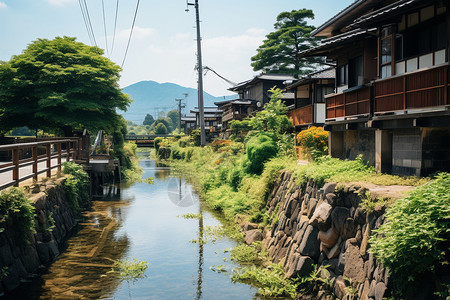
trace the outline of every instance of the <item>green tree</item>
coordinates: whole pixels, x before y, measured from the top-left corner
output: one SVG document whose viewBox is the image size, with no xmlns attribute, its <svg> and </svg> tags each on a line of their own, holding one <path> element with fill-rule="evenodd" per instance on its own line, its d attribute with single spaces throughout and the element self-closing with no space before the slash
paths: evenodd
<svg viewBox="0 0 450 300">
<path fill-rule="evenodd" d="M 128 96 L 121 91 L 118 84 L 120 67 L 103 56 L 103 50 L 97 47 L 91 47 L 79 42 L 75 38 L 65 37 L 58 37 L 52 40 L 40 39 L 31 43 L 22 54 L 14 56 L 8 63 L 0 65 L 0 105 L 2 109 L 0 113 L 0 134 L 16 127 L 27 126 L 34 129 L 38 128 L 61 133 L 69 137 L 75 129 L 79 130 L 86 128 L 92 131 L 102 129 L 108 132 L 113 132 L 116 126 L 123 123 L 120 116 L 116 113 L 116 109 L 125 110 L 131 101 Z"/>
<path fill-rule="evenodd" d="M 179 117 L 178 110 L 172 110 L 167 113 L 167 117 L 171 119 L 173 125 L 173 129 L 179 128 L 178 127 L 178 121 Z"/>
<path fill-rule="evenodd" d="M 155 121 L 152 115 L 148 114 L 147 114 L 143 122 L 143 125 L 152 125 Z"/>
<path fill-rule="evenodd" d="M 321 59 L 313 58 L 306 59 L 297 57 L 299 52 L 310 48 L 317 44 L 318 39 L 310 36 L 310 34 L 316 27 L 308 25 L 305 19 L 315 19 L 312 10 L 302 9 L 288 12 L 282 12 L 277 17 L 277 21 L 274 25 L 275 31 L 268 34 L 262 44 L 257 50 L 257 54 L 251 58 L 251 65 L 254 71 L 262 70 L 263 72 L 292 74 L 297 77 L 300 75 L 308 73 L 312 71 L 316 68 L 316 64 Z"/>
<path fill-rule="evenodd" d="M 168 131 L 167 130 L 166 126 L 162 123 L 158 123 L 155 128 L 155 134 L 167 134 Z"/>
</svg>

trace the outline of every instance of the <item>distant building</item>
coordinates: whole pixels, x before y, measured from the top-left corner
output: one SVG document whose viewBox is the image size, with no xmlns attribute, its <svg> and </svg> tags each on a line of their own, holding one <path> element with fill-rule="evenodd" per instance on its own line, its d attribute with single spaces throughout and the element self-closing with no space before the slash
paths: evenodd
<svg viewBox="0 0 450 300">
<path fill-rule="evenodd" d="M 325 129 L 329 131 L 329 152 L 334 157 L 354 159 L 359 154 L 379 171 L 405 175 L 428 175 L 437 171 L 450 171 L 450 68 L 449 64 L 450 16 L 449 1 L 430 0 L 426 1 L 414 0 L 387 1 L 373 0 L 357 0 L 315 30 L 311 35 L 325 38 L 318 47 L 301 52 L 301 56 L 326 56 L 329 62 L 335 62 L 337 67 L 336 77 L 337 93 L 326 96 L 326 112 Z"/>
<path fill-rule="evenodd" d="M 238 120 L 240 121 L 256 112 L 258 107 L 257 106 L 258 100 L 242 99 L 233 99 L 235 100 L 230 100 L 215 102 L 214 104 L 223 112 L 221 120 L 222 124 L 222 131 L 226 131 L 230 128 L 229 126 L 229 122 L 234 120 Z"/>
<path fill-rule="evenodd" d="M 257 106 L 258 110 L 263 109 L 264 105 L 269 102 L 271 96 L 268 91 L 275 86 L 282 89 L 287 85 L 292 83 L 295 79 L 292 75 L 278 74 L 262 74 L 257 76 L 250 80 L 240 83 L 233 87 L 228 90 L 238 93 L 239 99 L 248 100 L 252 100 L 256 101 Z M 287 106 L 292 105 L 294 101 L 294 96 L 291 92 L 285 96 L 284 100 Z"/>
</svg>

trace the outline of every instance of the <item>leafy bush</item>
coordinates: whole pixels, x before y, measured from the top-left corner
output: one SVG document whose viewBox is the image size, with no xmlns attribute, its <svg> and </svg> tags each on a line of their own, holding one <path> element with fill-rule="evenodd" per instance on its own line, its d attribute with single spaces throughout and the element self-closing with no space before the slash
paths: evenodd
<svg viewBox="0 0 450 300">
<path fill-rule="evenodd" d="M 81 207 L 85 205 L 89 199 L 89 195 L 88 191 L 89 187 L 89 177 L 87 173 L 83 170 L 82 166 L 79 165 L 73 162 L 66 162 L 62 165 L 64 166 L 63 172 L 69 176 L 64 183 L 65 188 L 67 197 L 71 208 L 76 211 L 80 211 Z"/>
<path fill-rule="evenodd" d="M 370 239 L 371 251 L 393 274 L 399 289 L 403 290 L 412 284 L 420 275 L 430 271 L 434 271 L 438 264 L 448 263 L 450 234 L 450 173 L 440 173 L 434 181 L 417 188 L 408 195 L 405 199 L 397 200 L 386 214 L 386 223 L 382 225 Z"/>
<path fill-rule="evenodd" d="M 156 137 L 154 140 L 154 147 L 156 151 L 157 153 L 160 147 L 161 142 L 164 140 L 162 137 Z"/>
<path fill-rule="evenodd" d="M 200 128 L 199 128 L 192 130 L 190 134 L 191 138 L 193 142 L 194 146 L 200 146 L 200 142 L 201 137 Z"/>
<path fill-rule="evenodd" d="M 25 242 L 31 234 L 35 232 L 34 224 L 35 226 L 35 209 L 31 202 L 24 193 L 22 189 L 16 188 L 11 188 L 10 190 L 1 192 L 0 195 L 0 233 L 5 229 L 4 227 L 9 219 L 11 219 L 14 225 L 18 230 L 20 234 Z"/>
<path fill-rule="evenodd" d="M 233 282 L 238 282 L 251 283 L 259 288 L 258 294 L 264 297 L 288 296 L 294 299 L 297 297 L 297 286 L 290 280 L 285 277 L 284 271 L 282 266 L 278 264 L 272 264 L 263 269 L 253 266 L 241 269 L 242 270 L 234 270 L 231 278 Z"/>
<path fill-rule="evenodd" d="M 166 126 L 162 123 L 158 123 L 155 127 L 154 132 L 155 130 L 155 134 L 167 134 L 168 132 L 168 130 Z"/>
<path fill-rule="evenodd" d="M 259 134 L 249 139 L 246 145 L 246 150 L 247 158 L 245 162 L 244 161 L 246 173 L 257 174 L 261 174 L 264 167 L 264 163 L 271 158 L 276 156 L 278 149 L 276 144 L 271 137 L 265 134 Z"/>
<path fill-rule="evenodd" d="M 311 155 L 312 158 L 315 159 L 318 157 L 327 155 L 328 151 L 328 133 L 321 127 L 317 127 L 313 126 L 309 128 L 300 132 L 297 136 L 297 143 L 301 146 L 303 151 L 305 155 Z"/>
</svg>

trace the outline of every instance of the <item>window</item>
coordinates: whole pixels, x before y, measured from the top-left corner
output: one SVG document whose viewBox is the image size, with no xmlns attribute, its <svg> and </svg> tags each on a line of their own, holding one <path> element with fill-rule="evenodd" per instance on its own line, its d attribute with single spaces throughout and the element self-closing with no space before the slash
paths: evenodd
<svg viewBox="0 0 450 300">
<path fill-rule="evenodd" d="M 359 56 L 349 60 L 348 67 L 348 83 L 349 87 L 352 87 L 362 85 L 364 82 L 364 78 L 363 55 Z"/>
<path fill-rule="evenodd" d="M 346 64 L 338 67 L 337 72 L 337 85 L 340 86 L 347 85 L 348 83 L 348 64 Z"/>
<path fill-rule="evenodd" d="M 317 92 L 315 102 L 318 103 L 324 103 L 325 101 L 325 96 L 329 94 L 334 93 L 334 87 L 330 86 L 317 85 Z"/>
<path fill-rule="evenodd" d="M 391 76 L 392 72 L 391 73 L 392 55 L 393 33 L 392 27 L 386 27 L 381 30 L 380 51 L 381 55 L 380 68 L 381 78 L 383 78 Z"/>
</svg>

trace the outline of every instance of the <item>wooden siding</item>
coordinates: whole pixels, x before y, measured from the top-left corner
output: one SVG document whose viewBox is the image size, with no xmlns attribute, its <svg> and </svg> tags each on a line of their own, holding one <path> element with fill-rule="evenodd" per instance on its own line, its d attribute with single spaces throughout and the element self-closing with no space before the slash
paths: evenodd
<svg viewBox="0 0 450 300">
<path fill-rule="evenodd" d="M 342 117 L 356 116 L 361 115 L 365 115 L 370 113 L 370 87 L 364 87 L 353 91 L 326 96 L 326 119 L 332 119 Z"/>
<path fill-rule="evenodd" d="M 313 124 L 313 105 L 309 105 L 290 111 L 288 114 L 289 119 L 290 119 L 294 126 L 309 124 Z"/>
<path fill-rule="evenodd" d="M 374 114 L 379 113 L 416 108 L 422 108 L 446 105 L 450 104 L 448 91 L 450 84 L 450 69 L 449 65 L 442 66 L 408 74 L 402 76 L 390 78 L 374 82 Z"/>
</svg>

